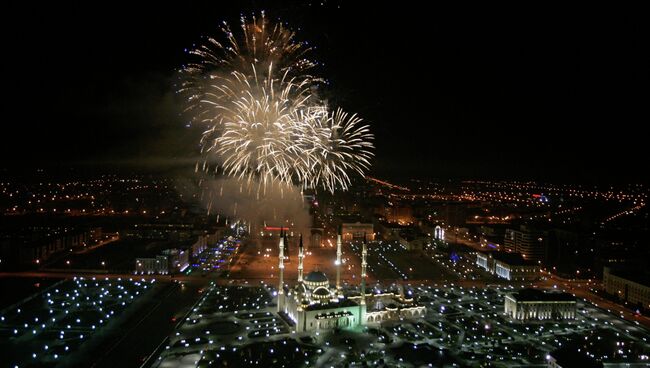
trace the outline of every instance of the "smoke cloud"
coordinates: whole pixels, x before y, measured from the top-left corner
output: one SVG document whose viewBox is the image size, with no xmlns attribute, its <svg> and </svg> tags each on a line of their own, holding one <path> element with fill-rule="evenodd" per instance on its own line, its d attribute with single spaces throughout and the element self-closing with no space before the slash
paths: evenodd
<svg viewBox="0 0 650 368">
<path fill-rule="evenodd" d="M 297 187 L 279 183 L 263 184 L 254 181 L 248 182 L 226 177 L 203 180 L 200 186 L 201 191 L 200 200 L 209 213 L 217 214 L 248 223 L 253 234 L 258 234 L 266 226 L 276 227 L 281 226 L 290 228 L 296 234 L 302 233 L 306 244 L 309 240 L 310 230 L 312 225 L 309 210 L 309 204 L 305 201 L 301 190 Z"/>
</svg>

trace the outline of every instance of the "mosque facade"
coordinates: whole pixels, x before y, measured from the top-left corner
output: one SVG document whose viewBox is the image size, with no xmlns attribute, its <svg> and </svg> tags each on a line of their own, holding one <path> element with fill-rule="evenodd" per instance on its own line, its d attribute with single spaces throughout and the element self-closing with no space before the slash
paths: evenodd
<svg viewBox="0 0 650 368">
<path fill-rule="evenodd" d="M 364 238 L 362 248 L 362 260 L 359 293 L 348 294 L 341 286 L 340 270 L 342 265 L 342 244 L 340 231 L 337 239 L 336 264 L 336 282 L 332 286 L 326 274 L 315 269 L 304 276 L 303 271 L 304 250 L 301 236 L 298 253 L 298 278 L 293 286 L 286 284 L 284 280 L 286 234 L 281 234 L 279 245 L 279 263 L 278 312 L 283 314 L 295 323 L 296 332 L 341 328 L 353 328 L 358 326 L 403 318 L 412 318 L 423 317 L 426 311 L 424 306 L 417 305 L 413 299 L 405 297 L 403 292 L 395 293 L 366 293 L 367 243 Z"/>
</svg>

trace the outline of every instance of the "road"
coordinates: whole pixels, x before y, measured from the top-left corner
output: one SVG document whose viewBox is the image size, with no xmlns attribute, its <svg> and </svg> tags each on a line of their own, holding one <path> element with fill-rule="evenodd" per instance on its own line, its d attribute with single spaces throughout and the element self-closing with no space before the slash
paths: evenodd
<svg viewBox="0 0 650 368">
<path fill-rule="evenodd" d="M 605 299 L 600 296 L 593 293 L 590 288 L 594 287 L 594 283 L 588 283 L 584 280 L 569 280 L 558 277 L 552 274 L 551 277 L 545 280 L 540 280 L 537 284 L 542 287 L 549 288 L 554 288 L 557 284 L 557 287 L 567 292 L 571 293 L 580 298 L 586 299 L 598 307 L 608 310 L 626 320 L 633 322 L 637 322 L 650 329 L 650 319 L 648 316 L 638 315 L 638 316 L 623 306 L 612 301 Z"/>
<path fill-rule="evenodd" d="M 73 253 L 77 254 L 81 254 L 86 253 L 93 250 L 116 241 L 120 240 L 119 235 L 115 235 L 107 239 L 101 241 L 89 247 L 86 247 L 82 249 L 75 252 Z"/>
<path fill-rule="evenodd" d="M 115 235 L 109 238 L 98 242 L 98 243 L 88 247 L 78 248 L 74 249 L 71 253 L 65 252 L 60 253 L 55 256 L 51 257 L 46 261 L 44 263 L 40 264 L 40 268 L 46 268 L 51 266 L 64 259 L 68 258 L 73 255 L 83 254 L 120 240 L 119 235 Z"/>
<path fill-rule="evenodd" d="M 120 278 L 131 278 L 137 280 L 155 280 L 162 283 L 172 282 L 174 280 L 189 284 L 196 284 L 203 285 L 210 281 L 216 281 L 212 278 L 208 277 L 201 277 L 198 275 L 173 275 L 173 277 L 161 275 L 137 275 L 130 273 L 101 273 L 83 272 L 71 270 L 70 272 L 52 272 L 42 271 L 20 272 L 0 272 L 0 278 L 7 277 L 41 278 L 54 278 L 58 279 L 78 277 L 93 278 L 91 277 L 115 279 Z"/>
</svg>

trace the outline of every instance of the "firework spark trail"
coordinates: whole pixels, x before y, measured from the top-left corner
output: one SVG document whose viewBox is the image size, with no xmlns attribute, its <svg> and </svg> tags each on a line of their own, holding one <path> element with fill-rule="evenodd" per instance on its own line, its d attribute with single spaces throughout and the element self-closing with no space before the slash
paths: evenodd
<svg viewBox="0 0 650 368">
<path fill-rule="evenodd" d="M 181 71 L 184 77 L 180 90 L 188 96 L 188 111 L 192 113 L 194 121 L 206 125 L 201 141 L 202 149 L 205 159 L 202 165 L 197 164 L 196 170 L 208 171 L 211 162 L 218 161 L 217 170 L 228 176 L 250 183 L 257 182 L 263 188 L 272 183 L 296 184 L 303 188 L 321 188 L 333 192 L 338 188 L 345 190 L 349 187 L 351 180 L 349 175 L 354 172 L 363 176 L 370 167 L 373 145 L 373 137 L 367 125 L 362 125 L 362 119 L 338 109 L 333 112 L 313 93 L 321 79 L 309 73 L 318 64 L 305 57 L 311 49 L 306 44 L 295 41 L 295 34 L 280 23 L 273 25 L 262 14 L 260 18 L 253 17 L 251 21 L 241 17 L 241 35 L 234 34 L 226 22 L 222 27 L 227 42 L 222 43 L 214 38 L 208 38 L 206 43 L 189 52 L 199 60 L 184 67 Z"/>
<path fill-rule="evenodd" d="M 373 156 L 373 137 L 367 125 L 361 125 L 362 119 L 354 115 L 350 115 L 339 109 L 332 113 L 323 108 L 310 108 L 307 113 L 303 112 L 293 119 L 302 123 L 295 141 L 297 155 L 294 167 L 299 172 L 306 182 L 305 187 L 321 187 L 332 192 L 337 188 L 347 189 L 350 184 L 350 178 L 347 171 L 353 171 L 363 175 L 370 167 L 370 161 Z"/>
</svg>

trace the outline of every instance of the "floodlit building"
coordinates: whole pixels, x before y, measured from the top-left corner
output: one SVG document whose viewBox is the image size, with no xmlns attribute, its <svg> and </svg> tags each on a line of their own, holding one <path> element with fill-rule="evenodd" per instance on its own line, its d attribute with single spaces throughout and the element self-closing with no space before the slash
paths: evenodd
<svg viewBox="0 0 650 368">
<path fill-rule="evenodd" d="M 353 223 L 342 223 L 341 228 L 342 226 L 342 239 L 347 242 L 354 241 L 361 241 L 364 237 L 371 241 L 375 240 L 374 239 L 374 227 L 372 223 L 355 222 Z"/>
<path fill-rule="evenodd" d="M 157 255 L 159 256 L 144 258 L 136 258 L 136 274 L 160 274 L 164 275 L 169 273 L 169 257 L 166 255 Z"/>
<path fill-rule="evenodd" d="M 206 250 L 209 244 L 216 242 L 216 238 L 216 234 L 201 235 L 192 243 L 177 249 L 168 249 L 161 252 L 162 254 L 151 257 L 144 257 L 136 258 L 135 269 L 135 274 L 161 274 L 165 275 L 171 273 L 182 272 L 188 267 L 191 260 L 197 257 Z"/>
<path fill-rule="evenodd" d="M 559 320 L 574 319 L 576 315 L 576 300 L 574 296 L 567 293 L 547 292 L 536 289 L 524 289 L 506 296 L 504 305 L 505 313 L 512 318 L 518 320 Z"/>
<path fill-rule="evenodd" d="M 422 234 L 419 234 L 407 232 L 402 232 L 398 239 L 399 243 L 404 249 L 409 250 L 422 250 L 430 242 L 429 238 Z"/>
<path fill-rule="evenodd" d="M 332 286 L 327 276 L 322 272 L 315 270 L 303 276 L 304 249 L 301 238 L 298 254 L 298 281 L 292 288 L 284 284 L 284 243 L 286 239 L 284 235 L 280 238 L 278 304 L 278 311 L 286 316 L 296 324 L 296 331 L 300 332 L 314 330 L 340 328 L 350 328 L 371 323 L 401 318 L 425 316 L 425 307 L 416 305 L 412 298 L 406 298 L 403 292 L 398 295 L 391 293 L 378 295 L 366 293 L 366 260 L 367 254 L 366 241 L 363 242 L 362 257 L 360 295 L 350 296 L 342 289 L 340 279 L 342 236 L 340 232 L 337 238 L 336 269 L 336 284 Z"/>
<path fill-rule="evenodd" d="M 445 239 L 445 231 L 441 226 L 437 225 L 434 230 L 434 239 L 442 241 L 446 240 Z"/>
<path fill-rule="evenodd" d="M 603 285 L 607 293 L 618 296 L 622 300 L 636 305 L 646 309 L 650 309 L 650 279 L 642 273 L 638 273 L 626 272 L 622 270 L 614 270 L 609 267 L 604 267 L 603 276 Z"/>
<path fill-rule="evenodd" d="M 532 261 L 523 258 L 522 254 L 505 252 L 493 251 L 495 252 L 477 252 L 476 264 L 489 272 L 507 280 L 520 281 L 536 280 L 540 278 L 541 273 L 539 265 Z"/>
</svg>

